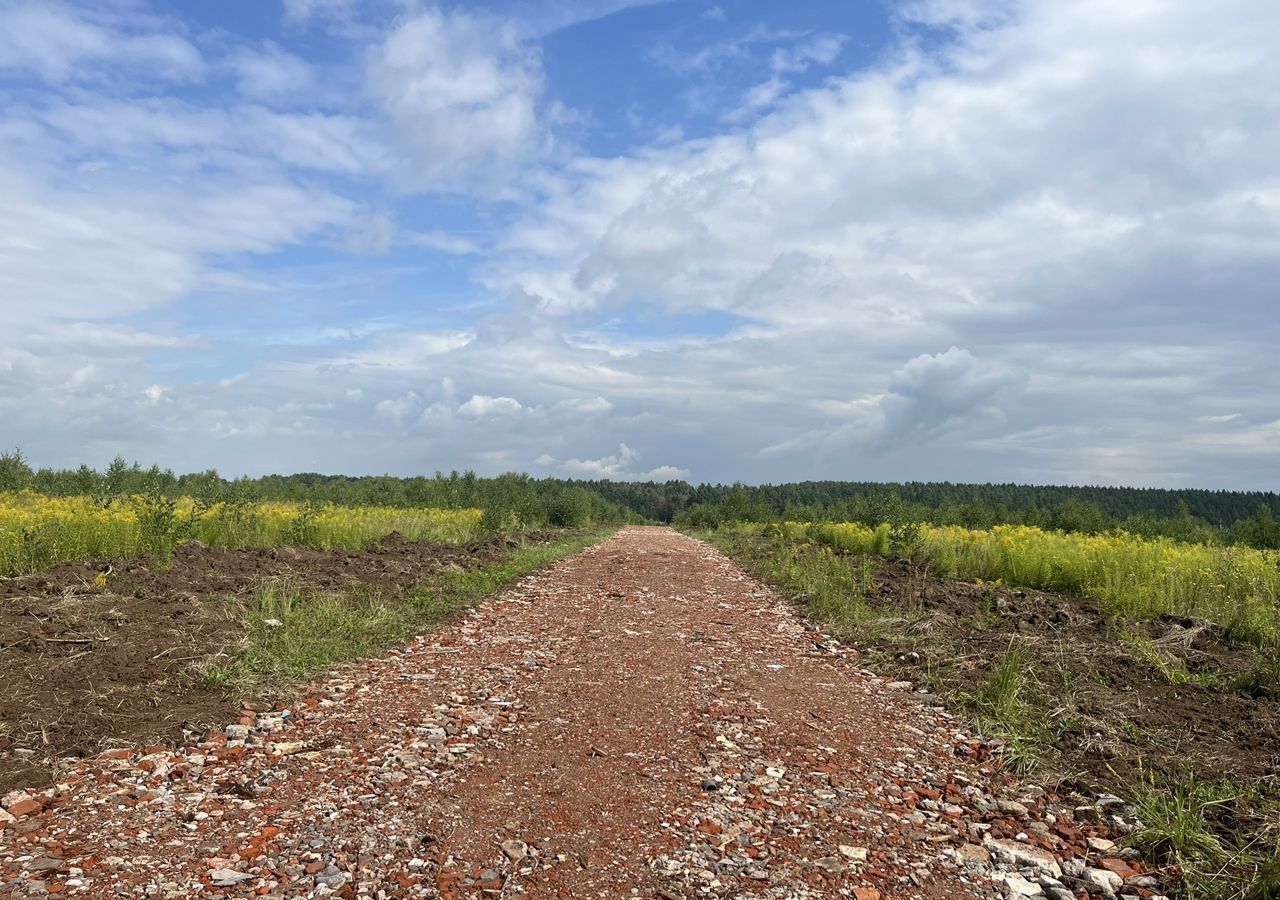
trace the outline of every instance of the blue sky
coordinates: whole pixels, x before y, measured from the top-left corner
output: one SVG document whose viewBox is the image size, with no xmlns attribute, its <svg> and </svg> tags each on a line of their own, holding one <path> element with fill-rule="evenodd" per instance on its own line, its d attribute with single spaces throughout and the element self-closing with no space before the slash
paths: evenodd
<svg viewBox="0 0 1280 900">
<path fill-rule="evenodd" d="M 195 2 L 0 0 L 0 441 L 47 465 L 101 464 L 118 454 L 181 469 L 418 473 L 451 468 L 589 477 L 771 481 L 817 478 L 979 480 L 1273 488 L 1280 455 L 1277 278 L 1280 273 L 1280 53 L 1280 8 L 1263 0 L 1213 4 L 944 0 L 733 2 L 314 0 Z"/>
</svg>

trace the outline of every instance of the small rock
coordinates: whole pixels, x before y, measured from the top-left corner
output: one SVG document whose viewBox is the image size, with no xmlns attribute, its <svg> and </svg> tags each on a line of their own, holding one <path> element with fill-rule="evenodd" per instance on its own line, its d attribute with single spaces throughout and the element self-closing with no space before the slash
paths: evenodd
<svg viewBox="0 0 1280 900">
<path fill-rule="evenodd" d="M 226 726 L 225 733 L 228 740 L 244 740 L 248 737 L 249 731 L 249 727 L 241 724 L 235 724 Z"/>
<path fill-rule="evenodd" d="M 42 808 L 42 803 L 34 798 L 24 791 L 18 790 L 5 795 L 0 805 L 14 818 L 20 818 L 38 811 Z"/>
<path fill-rule="evenodd" d="M 335 865 L 331 863 L 313 877 L 317 886 L 324 886 L 334 890 L 339 890 L 350 878 L 349 874 L 341 870 Z"/>
<path fill-rule="evenodd" d="M 1107 897 L 1114 897 L 1116 893 L 1123 885 L 1123 879 L 1113 872 L 1104 869 L 1092 868 L 1086 868 L 1080 877 L 1085 883 L 1100 888 Z"/>
<path fill-rule="evenodd" d="M 1129 887 L 1149 889 L 1153 889 L 1159 886 L 1159 882 L 1154 876 L 1145 875 L 1139 875 L 1126 879 L 1125 886 Z"/>
<path fill-rule="evenodd" d="M 1104 838 L 1096 837 L 1088 837 L 1087 842 L 1089 848 L 1100 853 L 1109 853 L 1115 850 L 1116 846 L 1115 842 Z"/>
<path fill-rule="evenodd" d="M 227 868 L 218 868 L 211 871 L 210 875 L 212 882 L 215 886 L 233 886 L 255 878 L 255 876 L 250 874 L 241 872 Z"/>
<path fill-rule="evenodd" d="M 867 848 L 847 845 L 840 845 L 838 848 L 840 855 L 850 860 L 857 862 L 863 862 L 867 860 L 869 852 Z"/>
<path fill-rule="evenodd" d="M 1035 868 L 1059 879 L 1062 875 L 1062 869 L 1056 858 L 1049 852 L 1034 846 L 1005 839 L 991 841 L 985 845 L 993 856 L 1021 867 Z"/>
<path fill-rule="evenodd" d="M 1043 888 L 1037 883 L 1030 882 L 1017 873 L 1012 873 L 1005 876 L 1005 881 L 1008 897 L 1035 897 L 1043 894 Z"/>
<path fill-rule="evenodd" d="M 1085 823 L 1096 823 L 1100 822 L 1100 814 L 1098 808 L 1091 805 L 1074 807 L 1073 816 L 1076 822 Z"/>
<path fill-rule="evenodd" d="M 1123 860 L 1118 858 L 1104 858 L 1099 862 L 1098 867 L 1109 871 L 1115 874 L 1123 880 L 1139 874 Z"/>
</svg>

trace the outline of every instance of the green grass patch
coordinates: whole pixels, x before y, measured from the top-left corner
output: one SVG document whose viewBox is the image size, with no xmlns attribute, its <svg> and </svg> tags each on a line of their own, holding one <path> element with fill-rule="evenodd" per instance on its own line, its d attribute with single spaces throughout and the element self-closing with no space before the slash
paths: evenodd
<svg viewBox="0 0 1280 900">
<path fill-rule="evenodd" d="M 518 548 L 500 563 L 471 571 L 444 573 L 418 588 L 390 601 L 373 592 L 341 593 L 307 590 L 286 581 L 265 582 L 251 599 L 236 602 L 233 612 L 243 621 L 245 630 L 241 648 L 202 674 L 207 685 L 225 688 L 238 697 L 285 692 L 302 680 L 333 665 L 358 659 L 397 645 L 471 607 L 523 577 L 600 541 L 606 533 L 591 533 Z"/>
<path fill-rule="evenodd" d="M 1133 629 L 1125 628 L 1118 631 L 1121 641 L 1135 657 L 1149 664 L 1171 685 L 1195 685 L 1216 690 L 1230 689 L 1234 686 L 1230 678 L 1217 670 L 1190 671 L 1183 660 L 1162 648 L 1159 643 Z"/>
<path fill-rule="evenodd" d="M 1030 771 L 1053 740 L 1043 709 L 1034 699 L 1034 684 L 1028 658 L 1020 648 L 1011 645 L 1004 657 L 996 662 L 987 681 L 971 692 L 957 694 L 956 699 L 970 714 L 978 731 L 985 736 L 1003 741 L 1004 746 L 1003 763 L 1012 770 L 1021 773 Z"/>
<path fill-rule="evenodd" d="M 1211 783 L 1190 778 L 1180 781 L 1170 782 L 1151 777 L 1139 785 L 1130 799 L 1141 826 L 1126 842 L 1142 851 L 1148 859 L 1176 869 L 1182 880 L 1176 895 L 1187 900 L 1280 900 L 1280 798 L 1272 786 L 1224 781 Z"/>
<path fill-rule="evenodd" d="M 873 586 L 874 561 L 867 559 L 854 566 L 850 558 L 810 541 L 795 541 L 782 534 L 766 537 L 757 531 L 720 530 L 697 535 L 742 563 L 751 574 L 778 587 L 805 605 L 807 613 L 834 634 L 864 642 L 888 640 L 892 634 L 900 641 L 909 641 L 906 628 L 919 612 L 907 609 L 876 607 L 866 597 Z"/>
</svg>

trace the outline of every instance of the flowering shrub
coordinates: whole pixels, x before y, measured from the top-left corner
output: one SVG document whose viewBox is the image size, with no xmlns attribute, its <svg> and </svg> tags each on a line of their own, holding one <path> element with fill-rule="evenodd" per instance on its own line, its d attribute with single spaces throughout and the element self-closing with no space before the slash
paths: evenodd
<svg viewBox="0 0 1280 900">
<path fill-rule="evenodd" d="M 464 541 L 475 535 L 483 512 L 477 509 L 352 507 L 329 504 L 224 502 L 209 504 L 188 498 L 173 499 L 148 495 L 106 499 L 83 497 L 53 498 L 29 491 L 0 493 L 0 575 L 35 571 L 62 561 L 129 556 L 147 552 L 163 555 L 176 543 L 193 539 L 214 547 L 237 549 L 296 544 L 325 549 L 359 549 L 395 531 L 410 540 Z"/>
</svg>

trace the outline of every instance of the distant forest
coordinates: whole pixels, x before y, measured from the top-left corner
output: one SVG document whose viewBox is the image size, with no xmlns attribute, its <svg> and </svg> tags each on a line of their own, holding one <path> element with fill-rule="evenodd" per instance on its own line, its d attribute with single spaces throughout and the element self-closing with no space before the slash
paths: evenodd
<svg viewBox="0 0 1280 900">
<path fill-rule="evenodd" d="M 148 468 L 117 458 L 105 470 L 32 468 L 19 451 L 0 453 L 0 491 L 30 489 L 53 496 L 86 495 L 105 497 L 156 492 L 213 501 L 286 500 L 353 504 L 499 508 L 535 522 L 548 520 L 547 509 L 573 510 L 572 518 L 596 521 L 650 521 L 705 528 L 732 521 L 857 521 L 871 524 L 921 521 L 984 528 L 1004 522 L 1073 532 L 1100 533 L 1120 528 L 1136 534 L 1199 542 L 1239 543 L 1264 548 L 1280 548 L 1280 496 L 1276 492 L 932 482 L 887 483 L 842 481 L 815 481 L 761 486 L 570 480 L 511 474 L 486 479 L 469 472 L 410 477 L 303 474 L 226 479 L 214 471 L 178 475 L 154 466 Z"/>
</svg>

